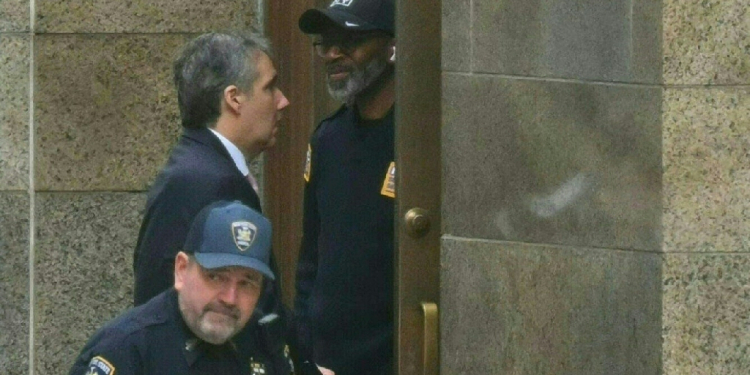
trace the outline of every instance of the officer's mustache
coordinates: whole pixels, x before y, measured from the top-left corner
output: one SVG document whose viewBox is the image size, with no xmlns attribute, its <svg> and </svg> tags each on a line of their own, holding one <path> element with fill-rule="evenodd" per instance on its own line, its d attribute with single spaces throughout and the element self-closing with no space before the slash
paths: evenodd
<svg viewBox="0 0 750 375">
<path fill-rule="evenodd" d="M 203 312 L 203 316 L 209 311 L 226 315 L 235 319 L 235 320 L 239 319 L 240 315 L 239 309 L 235 307 L 227 306 L 219 302 L 213 302 L 215 303 L 210 303 L 204 307 Z"/>
</svg>

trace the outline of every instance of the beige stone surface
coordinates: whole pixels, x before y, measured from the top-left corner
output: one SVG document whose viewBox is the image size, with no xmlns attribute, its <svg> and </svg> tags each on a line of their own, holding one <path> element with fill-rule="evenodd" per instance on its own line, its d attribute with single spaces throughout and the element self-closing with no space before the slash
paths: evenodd
<svg viewBox="0 0 750 375">
<path fill-rule="evenodd" d="M 661 258 L 656 253 L 563 247 L 443 237 L 441 254 L 441 373 L 450 374 L 618 375 L 659 375 L 661 340 Z"/>
<path fill-rule="evenodd" d="M 590 80 L 610 82 L 634 82 L 654 84 L 660 82 L 662 52 L 661 48 L 661 2 L 650 0 L 579 0 L 573 1 L 537 0 L 531 1 L 511 0 L 472 0 L 471 5 L 472 15 L 470 21 L 472 49 L 472 69 L 476 72 L 526 76 Z"/>
<path fill-rule="evenodd" d="M 85 0 L 36 0 L 36 28 L 38 32 L 61 33 L 147 33 L 176 32 L 202 32 L 212 30 L 241 29 L 254 25 L 257 17 L 256 7 L 259 2 L 243 0 L 208 0 L 196 1 L 174 0 L 99 0 L 95 1 Z"/>
<path fill-rule="evenodd" d="M 30 219 L 29 210 L 29 199 L 27 193 L 16 193 L 0 192 L 0 250 L 0 298 L 2 302 L 0 306 L 0 374 L 9 375 L 21 375 L 28 373 L 29 321 L 29 223 Z"/>
<path fill-rule="evenodd" d="M 29 82 L 30 40 L 28 36 L 12 35 L 0 35 L 0 189 L 4 190 L 15 189 L 21 190 L 28 188 L 29 176 Z"/>
<path fill-rule="evenodd" d="M 458 71 L 467 72 L 471 70 L 471 50 L 472 46 L 471 33 L 471 4 L 470 0 L 444 0 L 442 3 L 442 21 L 441 25 L 442 29 L 442 67 L 444 71 Z"/>
<path fill-rule="evenodd" d="M 34 366 L 37 374 L 63 374 L 69 369 L 74 359 L 92 333 L 107 321 L 124 311 L 132 304 L 132 259 L 145 200 L 145 194 L 115 193 L 43 193 L 36 196 L 35 292 L 35 356 Z"/>
<path fill-rule="evenodd" d="M 165 161 L 167 154 L 181 130 L 176 98 L 171 77 L 171 65 L 173 57 L 188 39 L 188 35 L 40 35 L 35 43 L 35 123 L 36 127 L 35 148 L 35 173 L 37 190 L 143 190 L 152 180 Z"/>
<path fill-rule="evenodd" d="M 663 81 L 667 84 L 750 84 L 750 17 L 747 12 L 748 4 L 746 0 L 670 0 L 663 2 Z"/>
<path fill-rule="evenodd" d="M 661 234 L 661 88 L 631 85 L 598 85 L 576 82 L 528 80 L 484 75 L 468 76 L 463 74 L 443 73 L 443 112 L 442 135 L 443 185 L 442 225 L 444 233 L 458 236 L 535 243 L 550 243 L 578 246 L 661 251 Z"/>
<path fill-rule="evenodd" d="M 663 282 L 664 287 L 663 306 L 663 375 L 696 375 L 744 375 L 750 373 L 750 358 L 747 354 L 750 349 L 750 254 L 683 254 L 665 254 Z"/>
<path fill-rule="evenodd" d="M 29 31 L 30 17 L 30 0 L 2 0 L 0 3 L 0 32 L 24 32 Z M 0 49 L 0 56 L 2 56 L 4 50 Z"/>
<path fill-rule="evenodd" d="M 663 217 L 664 251 L 695 252 L 749 252 L 750 246 L 750 89 L 744 88 L 684 89 L 666 90 L 663 97 L 663 117 L 664 213 Z"/>
</svg>

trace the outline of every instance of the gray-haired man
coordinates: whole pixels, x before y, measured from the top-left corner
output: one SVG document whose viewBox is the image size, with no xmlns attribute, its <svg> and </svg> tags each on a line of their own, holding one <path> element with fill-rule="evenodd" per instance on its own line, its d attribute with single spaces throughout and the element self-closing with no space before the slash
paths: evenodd
<svg viewBox="0 0 750 375">
<path fill-rule="evenodd" d="M 185 240 L 190 224 L 195 216 L 204 206 L 219 200 L 238 201 L 260 212 L 261 206 L 247 163 L 275 143 L 275 137 L 282 110 L 290 104 L 277 85 L 277 74 L 271 59 L 269 42 L 260 35 L 251 33 L 208 33 L 200 36 L 188 42 L 174 63 L 174 76 L 182 127 L 182 136 L 172 150 L 167 163 L 151 187 L 134 257 L 135 287 L 134 303 L 138 307 L 174 284 L 174 261 Z M 256 307 L 256 317 L 251 320 L 250 325 L 258 325 L 256 341 L 269 357 L 280 357 L 273 353 L 283 353 L 286 315 L 281 304 L 280 284 L 266 280 L 264 287 L 266 291 Z M 275 271 L 275 261 L 271 253 L 270 268 Z"/>
</svg>

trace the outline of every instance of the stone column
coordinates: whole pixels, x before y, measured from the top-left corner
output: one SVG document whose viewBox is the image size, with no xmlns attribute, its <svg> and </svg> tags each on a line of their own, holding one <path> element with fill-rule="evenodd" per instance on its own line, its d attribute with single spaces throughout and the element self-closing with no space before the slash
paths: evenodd
<svg viewBox="0 0 750 375">
<path fill-rule="evenodd" d="M 665 375 L 690 374 L 746 374 L 750 372 L 750 226 L 750 13 L 750 0 L 694 1 L 671 0 L 663 3 L 663 75 L 664 87 L 662 120 L 663 134 L 663 264 L 663 366 Z"/>
<path fill-rule="evenodd" d="M 748 357 L 750 296 L 750 208 L 749 126 L 750 26 L 747 0 L 705 1 L 664 1 L 443 0 L 443 160 L 444 168 L 442 273 L 441 282 L 442 371 L 451 374 L 747 374 L 750 369 Z"/>
<path fill-rule="evenodd" d="M 0 2 L 0 298 L 3 302 L 0 310 L 0 373 L 15 375 L 29 373 L 29 340 L 30 304 L 29 290 L 30 264 L 29 250 L 30 242 L 30 176 L 30 115 L 30 64 L 31 48 L 29 0 L 11 0 Z"/>
</svg>

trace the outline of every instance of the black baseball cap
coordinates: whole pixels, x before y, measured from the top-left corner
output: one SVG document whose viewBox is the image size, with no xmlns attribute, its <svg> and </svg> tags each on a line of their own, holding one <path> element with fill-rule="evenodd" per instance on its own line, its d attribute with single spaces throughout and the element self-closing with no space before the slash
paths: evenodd
<svg viewBox="0 0 750 375">
<path fill-rule="evenodd" d="M 258 212 L 244 205 L 238 201 L 218 201 L 207 206 L 200 211 L 192 223 L 183 248 L 185 253 L 193 255 L 198 263 L 205 269 L 213 269 L 225 267 L 236 266 L 254 269 L 273 281 L 275 277 L 268 265 L 270 257 L 272 232 L 270 221 Z"/>
<path fill-rule="evenodd" d="M 309 9 L 302 14 L 299 20 L 299 27 L 305 34 L 319 34 L 334 25 L 350 31 L 363 31 L 382 30 L 394 36 L 394 5 L 393 0 L 333 0 L 326 9 Z"/>
</svg>

